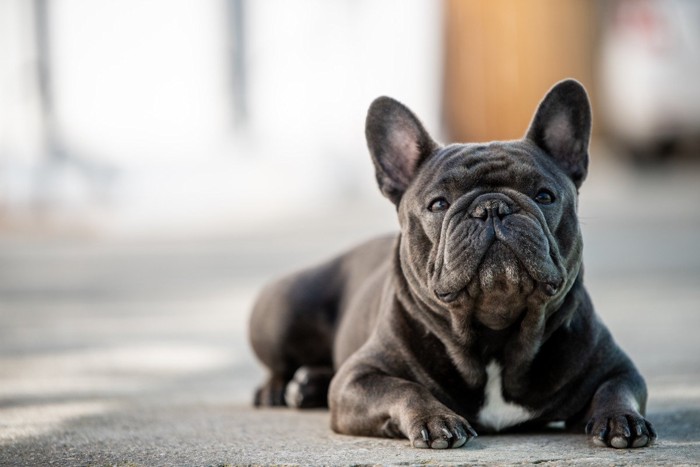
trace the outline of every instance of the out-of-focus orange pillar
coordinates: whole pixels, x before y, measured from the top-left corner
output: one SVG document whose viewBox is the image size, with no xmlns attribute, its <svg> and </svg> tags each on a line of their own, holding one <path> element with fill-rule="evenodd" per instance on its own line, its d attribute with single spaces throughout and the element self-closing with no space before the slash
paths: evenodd
<svg viewBox="0 0 700 467">
<path fill-rule="evenodd" d="M 448 136 L 453 141 L 484 141 L 519 138 L 523 135 L 537 104 L 547 90 L 556 82 L 567 77 L 577 78 L 592 93 L 594 40 L 595 36 L 595 2 L 587 0 L 446 0 L 444 13 L 445 29 L 445 50 L 443 110 Z"/>
</svg>

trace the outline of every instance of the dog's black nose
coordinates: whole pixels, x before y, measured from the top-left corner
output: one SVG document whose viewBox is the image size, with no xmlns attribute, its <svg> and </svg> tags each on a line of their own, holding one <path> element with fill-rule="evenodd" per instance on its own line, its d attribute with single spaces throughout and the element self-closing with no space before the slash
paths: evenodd
<svg viewBox="0 0 700 467">
<path fill-rule="evenodd" d="M 495 194 L 482 195 L 477 198 L 470 207 L 469 212 L 470 217 L 485 220 L 489 218 L 497 218 L 501 219 L 514 212 L 514 207 L 511 201 L 504 195 L 493 193 Z"/>
</svg>

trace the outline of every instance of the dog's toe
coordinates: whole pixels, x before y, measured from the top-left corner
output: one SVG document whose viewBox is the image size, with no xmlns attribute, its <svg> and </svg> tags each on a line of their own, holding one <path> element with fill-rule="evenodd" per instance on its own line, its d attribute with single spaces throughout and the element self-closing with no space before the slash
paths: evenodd
<svg viewBox="0 0 700 467">
<path fill-rule="evenodd" d="M 333 369 L 329 367 L 313 367 L 301 366 L 295 373 L 291 381 L 288 383 L 284 392 L 284 400 L 289 407 L 306 408 L 327 407 L 327 397 L 329 385 L 333 375 Z"/>
<path fill-rule="evenodd" d="M 656 434 L 651 424 L 638 414 L 630 413 L 618 413 L 607 416 L 598 416 L 591 419 L 586 427 L 586 433 L 590 435 L 593 443 L 598 446 L 618 448 L 618 449 L 643 447 L 648 445 L 656 438 Z"/>
<path fill-rule="evenodd" d="M 459 416 L 451 414 L 447 415 L 427 417 L 416 424 L 409 434 L 413 447 L 420 448 L 444 449 L 451 448 L 458 448 L 464 445 L 473 437 L 478 436 L 466 420 Z"/>
</svg>

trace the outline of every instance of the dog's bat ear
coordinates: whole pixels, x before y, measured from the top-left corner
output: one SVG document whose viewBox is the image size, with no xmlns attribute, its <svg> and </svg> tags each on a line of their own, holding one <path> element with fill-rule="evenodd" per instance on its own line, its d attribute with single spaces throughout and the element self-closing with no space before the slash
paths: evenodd
<svg viewBox="0 0 700 467">
<path fill-rule="evenodd" d="M 382 193 L 396 205 L 400 202 L 402 196 L 420 166 L 434 151 L 439 146 L 432 139 L 416 116 L 409 109 L 399 102 L 389 97 L 379 97 L 371 105 L 368 111 L 365 130 L 369 151 L 375 166 L 375 171 L 378 184 Z"/>
<path fill-rule="evenodd" d="M 579 187 L 586 177 L 588 165 L 588 148 L 591 130 L 591 111 L 588 97 L 584 88 L 577 80 L 568 79 L 555 84 L 540 103 L 527 132 L 526 137 L 548 153 Z"/>
</svg>

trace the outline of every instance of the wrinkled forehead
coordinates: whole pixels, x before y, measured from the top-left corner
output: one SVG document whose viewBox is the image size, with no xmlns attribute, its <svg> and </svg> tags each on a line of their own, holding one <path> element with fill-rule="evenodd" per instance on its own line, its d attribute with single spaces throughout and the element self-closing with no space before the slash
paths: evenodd
<svg viewBox="0 0 700 467">
<path fill-rule="evenodd" d="M 427 161 L 417 180 L 417 185 L 434 184 L 442 185 L 461 184 L 467 179 L 483 187 L 520 186 L 524 188 L 532 184 L 547 182 L 551 184 L 564 184 L 565 175 L 543 151 L 533 144 L 523 141 L 497 142 L 481 144 L 454 144 L 442 148 Z"/>
</svg>

